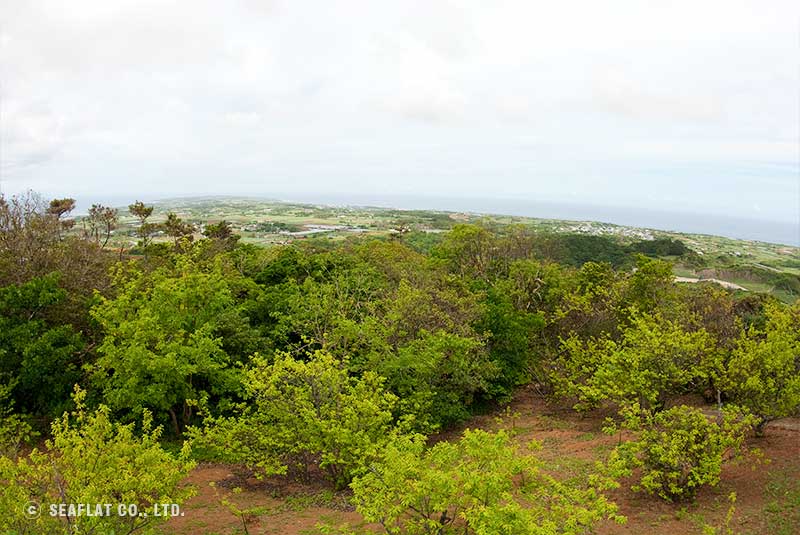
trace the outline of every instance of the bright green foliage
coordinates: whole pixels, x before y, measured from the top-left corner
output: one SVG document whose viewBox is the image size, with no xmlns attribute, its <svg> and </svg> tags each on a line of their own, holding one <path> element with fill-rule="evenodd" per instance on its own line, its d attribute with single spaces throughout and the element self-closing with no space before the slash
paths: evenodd
<svg viewBox="0 0 800 535">
<path fill-rule="evenodd" d="M 626 412 L 626 427 L 639 432 L 637 439 L 622 444 L 613 452 L 611 464 L 621 469 L 625 475 L 630 475 L 632 468 L 642 468 L 640 481 L 633 489 L 655 494 L 669 501 L 679 501 L 693 498 L 698 488 L 704 485 L 715 486 L 719 483 L 722 463 L 740 452 L 745 433 L 756 421 L 733 406 L 725 410 L 720 421 L 713 421 L 699 409 L 686 406 L 678 406 L 656 414 L 642 413 L 635 406 Z"/>
<path fill-rule="evenodd" d="M 573 335 L 562 343 L 563 354 L 555 363 L 553 378 L 557 391 L 561 395 L 576 396 L 579 401 L 575 408 L 582 409 L 593 408 L 605 401 L 611 401 L 619 405 L 629 404 L 635 402 L 646 408 L 662 406 L 668 394 L 678 392 L 701 380 L 704 372 L 701 366 L 714 352 L 714 339 L 704 330 L 688 332 L 675 322 L 665 320 L 657 316 L 634 316 L 630 327 L 625 330 L 621 342 L 607 337 L 585 341 Z"/>
<path fill-rule="evenodd" d="M 616 516 L 616 506 L 605 498 L 601 491 L 613 485 L 603 477 L 592 476 L 584 488 L 557 481 L 544 472 L 541 462 L 532 455 L 523 453 L 506 432 L 491 433 L 480 430 L 467 430 L 458 442 L 440 442 L 428 450 L 420 438 L 403 437 L 389 444 L 381 461 L 372 465 L 370 471 L 355 479 L 351 485 L 357 510 L 370 522 L 380 523 L 388 534 L 395 535 L 473 534 L 546 535 L 587 533 L 596 521 L 608 517 L 624 522 L 622 517 Z"/>
<path fill-rule="evenodd" d="M 628 305 L 636 308 L 640 311 L 649 311 L 666 306 L 674 291 L 673 274 L 671 264 L 661 260 L 648 258 L 642 255 L 636 255 L 636 271 L 630 276 L 625 297 Z"/>
<path fill-rule="evenodd" d="M 193 430 L 198 448 L 209 447 L 225 460 L 244 463 L 266 475 L 285 472 L 289 469 L 299 470 L 304 474 L 315 464 L 324 469 L 331 480 L 340 487 L 345 486 L 355 474 L 375 458 L 393 432 L 392 410 L 396 402 L 395 396 L 383 390 L 383 379 L 373 372 L 365 372 L 358 379 L 348 376 L 346 365 L 324 352 L 314 352 L 306 362 L 279 352 L 271 364 L 266 359 L 256 356 L 246 378 L 249 401 L 241 416 L 233 418 L 210 418 L 204 430 Z"/>
<path fill-rule="evenodd" d="M 62 534 L 79 535 L 95 533 L 111 534 L 156 533 L 156 525 L 167 518 L 150 514 L 146 517 L 117 516 L 117 504 L 135 504 L 140 512 L 153 512 L 153 503 L 183 503 L 192 493 L 191 489 L 182 486 L 181 481 L 194 465 L 189 461 L 187 447 L 175 458 L 159 446 L 160 428 L 152 428 L 150 414 L 145 412 L 140 432 L 136 434 L 133 425 L 117 425 L 109 419 L 109 409 L 103 405 L 96 412 L 87 412 L 83 403 L 84 393 L 78 390 L 75 397 L 77 411 L 64 415 L 53 423 L 52 436 L 45 451 L 34 450 L 30 455 L 16 460 L 6 457 L 0 459 L 0 532 L 24 534 Z M 70 518 L 52 517 L 49 513 L 49 504 L 112 504 L 111 516 Z M 34 502 L 40 505 L 41 515 L 36 520 L 26 517 L 25 503 Z"/>
<path fill-rule="evenodd" d="M 774 419 L 797 414 L 800 409 L 800 306 L 787 307 L 775 304 L 766 307 L 767 322 L 764 328 L 752 327 L 739 338 L 728 363 L 724 390 L 735 402 L 747 408 L 759 418 L 758 432 L 762 430 L 764 424 Z"/>
<path fill-rule="evenodd" d="M 84 346 L 82 338 L 70 325 L 53 324 L 46 316 L 47 312 L 61 303 L 66 298 L 66 291 L 59 287 L 59 275 L 55 273 L 44 277 L 34 278 L 23 284 L 0 288 L 0 385 L 6 383 L 17 410 L 30 413 L 52 415 L 59 414 L 65 408 L 72 386 L 80 377 L 80 362 L 79 355 Z"/>
<path fill-rule="evenodd" d="M 498 257 L 494 237 L 486 228 L 476 225 L 460 224 L 454 226 L 439 245 L 433 250 L 433 256 L 442 260 L 449 270 L 462 276 L 481 278 L 489 276 Z"/>
<path fill-rule="evenodd" d="M 128 274 L 119 273 L 117 279 L 119 291 L 115 299 L 103 299 L 92 309 L 92 315 L 101 326 L 106 337 L 98 348 L 99 357 L 91 369 L 95 383 L 112 409 L 140 413 L 143 408 L 150 408 L 159 416 L 170 416 L 174 432 L 178 435 L 191 420 L 192 407 L 189 401 L 207 397 L 219 400 L 240 391 L 240 371 L 233 366 L 232 358 L 224 349 L 221 333 L 233 324 L 246 329 L 246 322 L 239 313 L 231 288 L 233 283 L 218 264 L 207 272 L 186 257 L 179 257 L 175 268 L 162 268 L 150 273 L 135 270 Z"/>
<path fill-rule="evenodd" d="M 569 277 L 561 284 L 563 297 L 558 303 L 549 320 L 550 324 L 548 341 L 551 348 L 557 345 L 560 337 L 566 337 L 574 333 L 584 338 L 615 334 L 619 320 L 618 309 L 620 305 L 622 280 L 619 274 L 614 271 L 610 263 L 587 262 L 573 275 Z"/>
</svg>

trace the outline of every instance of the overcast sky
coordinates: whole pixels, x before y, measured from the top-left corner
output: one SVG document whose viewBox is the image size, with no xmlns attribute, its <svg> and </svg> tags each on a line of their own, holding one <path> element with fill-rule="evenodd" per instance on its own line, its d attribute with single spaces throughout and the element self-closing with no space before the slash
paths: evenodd
<svg viewBox="0 0 800 535">
<path fill-rule="evenodd" d="M 0 0 L 0 119 L 3 192 L 14 193 L 30 188 L 50 194 L 92 197 L 135 195 L 150 198 L 180 194 L 243 194 L 304 193 L 508 198 L 660 208 L 797 222 L 800 101 L 800 3 L 793 1 L 474 1 L 244 1 Z"/>
</svg>

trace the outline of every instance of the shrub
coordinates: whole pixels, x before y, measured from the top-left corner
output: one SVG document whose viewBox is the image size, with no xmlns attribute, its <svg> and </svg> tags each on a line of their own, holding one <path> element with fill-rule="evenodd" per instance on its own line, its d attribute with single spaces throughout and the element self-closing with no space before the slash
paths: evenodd
<svg viewBox="0 0 800 535">
<path fill-rule="evenodd" d="M 324 352 L 314 352 L 307 361 L 298 360 L 287 354 L 278 353 L 271 364 L 261 357 L 254 357 L 253 367 L 248 371 L 245 382 L 251 402 L 237 417 L 208 418 L 204 430 L 194 429 L 190 432 L 198 448 L 205 447 L 224 460 L 244 463 L 257 471 L 260 476 L 286 473 L 289 468 L 299 469 L 305 475 L 313 465 L 318 465 L 339 488 L 345 486 L 356 472 L 375 457 L 392 432 L 392 410 L 397 398 L 383 389 L 383 378 L 372 372 L 366 372 L 358 379 L 349 376 L 345 364 Z"/>
<path fill-rule="evenodd" d="M 699 384 L 710 371 L 705 369 L 714 352 L 713 337 L 703 329 L 692 332 L 684 330 L 677 322 L 668 321 L 658 316 L 642 316 L 633 317 L 631 326 L 625 330 L 621 342 L 608 337 L 594 338 L 585 341 L 574 335 L 562 342 L 562 355 L 556 360 L 553 380 L 558 394 L 575 396 L 579 399 L 575 409 L 591 409 L 607 401 L 622 405 L 634 402 L 645 408 L 662 407 L 668 395 L 682 391 L 695 384 Z"/>
<path fill-rule="evenodd" d="M 585 533 L 594 522 L 609 516 L 621 522 L 623 518 L 616 515 L 616 506 L 604 497 L 602 490 L 611 486 L 609 480 L 593 475 L 588 486 L 583 488 L 558 481 L 546 474 L 536 456 L 523 453 L 506 432 L 491 433 L 480 430 L 467 430 L 458 442 L 441 442 L 427 450 L 421 438 L 403 437 L 389 444 L 382 459 L 351 484 L 356 508 L 368 522 L 380 523 L 387 533 L 423 535 L 446 534 L 488 534 L 492 533 L 549 535 Z"/>
<path fill-rule="evenodd" d="M 0 457 L 0 512 L 0 532 L 16 533 L 87 534 L 91 533 L 142 534 L 156 534 L 155 527 L 166 516 L 120 516 L 116 514 L 118 504 L 135 504 L 140 513 L 152 512 L 154 504 L 169 503 L 181 504 L 193 491 L 179 484 L 193 466 L 188 460 L 188 449 L 184 448 L 176 458 L 159 446 L 161 428 L 152 428 L 150 414 L 145 412 L 140 434 L 135 434 L 133 426 L 113 423 L 109 418 L 109 408 L 102 406 L 93 413 L 87 412 L 83 402 L 85 394 L 78 390 L 74 397 L 77 408 L 75 412 L 66 413 L 52 424 L 52 439 L 47 442 L 47 450 L 34 449 L 28 456 L 12 459 L 8 457 Z M 58 517 L 49 515 L 49 504 L 113 504 L 109 516 Z M 40 517 L 29 518 L 26 504 L 39 504 Z"/>
<path fill-rule="evenodd" d="M 790 308 L 782 305 L 773 304 L 766 307 L 766 324 L 763 328 L 751 327 L 738 340 L 727 366 L 724 382 L 725 392 L 737 403 L 747 408 L 758 417 L 757 433 L 761 434 L 766 423 L 777 418 L 793 415 L 800 409 L 800 329 L 800 307 L 796 306 Z"/>
<path fill-rule="evenodd" d="M 626 425 L 639 433 L 638 439 L 620 444 L 614 451 L 611 464 L 621 469 L 623 474 L 630 475 L 632 468 L 642 468 L 639 483 L 632 488 L 654 494 L 670 501 L 679 501 L 693 498 L 698 488 L 703 485 L 715 486 L 719 483 L 722 463 L 740 452 L 746 430 L 753 425 L 754 419 L 735 408 L 726 409 L 720 422 L 712 421 L 699 409 L 686 406 L 678 406 L 654 415 L 637 413 L 638 406 L 626 412 Z"/>
</svg>

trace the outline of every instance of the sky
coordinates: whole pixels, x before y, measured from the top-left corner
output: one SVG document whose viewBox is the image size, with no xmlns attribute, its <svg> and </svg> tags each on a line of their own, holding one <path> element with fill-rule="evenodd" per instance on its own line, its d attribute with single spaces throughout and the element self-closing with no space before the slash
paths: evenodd
<svg viewBox="0 0 800 535">
<path fill-rule="evenodd" d="M 565 202 L 718 215 L 796 224 L 800 219 L 800 4 L 795 1 L 622 1 L 318 1 L 302 0 L 82 1 L 0 0 L 0 168 L 3 192 L 10 195 L 31 189 L 50 195 L 102 198 L 227 194 L 240 195 L 430 196 Z"/>
</svg>

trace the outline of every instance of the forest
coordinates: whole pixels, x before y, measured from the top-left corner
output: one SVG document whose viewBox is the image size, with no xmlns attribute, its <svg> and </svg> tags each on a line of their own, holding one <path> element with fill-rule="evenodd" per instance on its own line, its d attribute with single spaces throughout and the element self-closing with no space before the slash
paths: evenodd
<svg viewBox="0 0 800 535">
<path fill-rule="evenodd" d="M 624 487 L 650 507 L 684 508 L 725 480 L 725 467 L 739 462 L 767 466 L 775 420 L 800 416 L 800 307 L 757 292 L 737 292 L 712 284 L 675 284 L 672 261 L 692 262 L 693 251 L 679 240 L 640 240 L 626 245 L 604 237 L 536 231 L 523 225 L 459 224 L 440 234 L 401 232 L 381 237 L 354 235 L 338 241 L 312 239 L 265 247 L 244 243 L 226 220 L 199 226 L 172 213 L 154 223 L 152 206 L 136 201 L 125 214 L 136 219 L 136 247 L 110 245 L 120 214 L 118 209 L 94 204 L 86 216 L 74 217 L 75 199 L 44 200 L 31 193 L 0 199 L 0 534 L 173 534 L 169 515 L 31 515 L 25 504 L 129 504 L 141 511 L 156 511 L 159 504 L 187 504 L 200 490 L 186 480 L 198 466 L 228 466 L 245 481 L 314 482 L 345 501 L 349 523 L 315 519 L 313 533 L 385 533 L 391 535 L 624 533 L 630 516 L 616 498 Z M 611 444 L 575 478 L 553 466 L 547 442 L 528 437 L 507 406 L 522 393 L 565 409 L 577 423 L 594 417 Z M 733 493 L 712 520 L 697 526 L 698 534 L 760 533 L 736 527 L 737 503 Z M 775 534 L 800 532 L 800 489 L 794 487 L 782 498 Z M 257 533 L 259 513 L 223 496 L 221 502 L 238 522 L 224 533 Z M 504 424 L 480 427 L 469 423 L 493 415 Z"/>
</svg>

